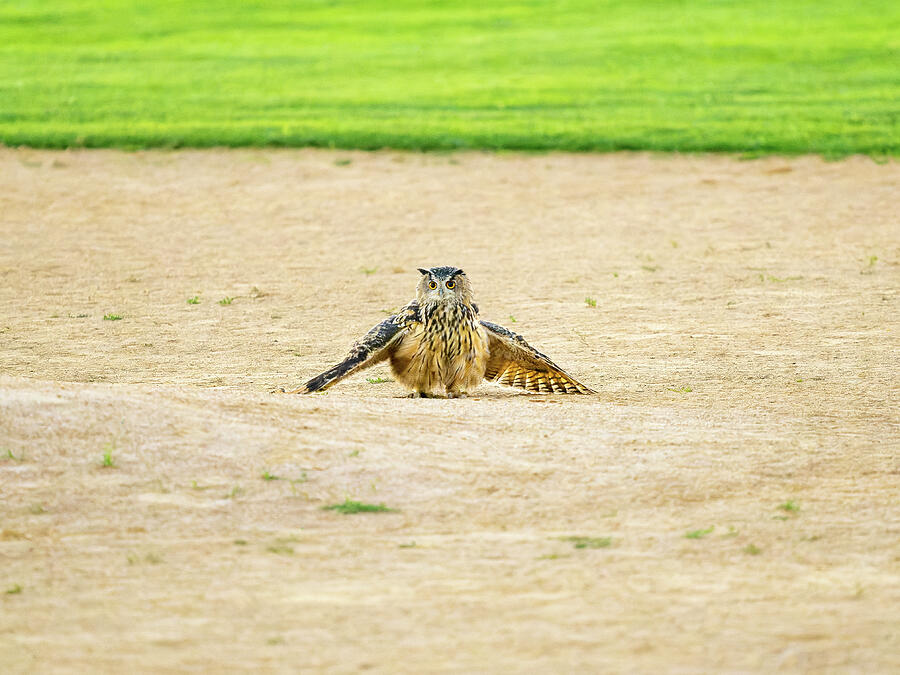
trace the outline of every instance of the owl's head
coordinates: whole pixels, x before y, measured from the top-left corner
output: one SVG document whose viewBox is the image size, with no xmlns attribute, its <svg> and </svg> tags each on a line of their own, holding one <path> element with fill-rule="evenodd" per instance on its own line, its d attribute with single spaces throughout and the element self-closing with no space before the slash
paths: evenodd
<svg viewBox="0 0 900 675">
<path fill-rule="evenodd" d="M 428 269 L 418 268 L 422 276 L 417 287 L 417 298 L 420 304 L 460 303 L 465 304 L 472 304 L 472 291 L 470 283 L 466 275 L 461 269 L 451 266 L 442 266 Z"/>
</svg>

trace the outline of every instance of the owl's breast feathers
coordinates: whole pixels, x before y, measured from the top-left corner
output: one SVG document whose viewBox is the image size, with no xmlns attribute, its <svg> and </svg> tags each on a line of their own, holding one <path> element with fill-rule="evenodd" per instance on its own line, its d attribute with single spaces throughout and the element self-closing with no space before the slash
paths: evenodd
<svg viewBox="0 0 900 675">
<path fill-rule="evenodd" d="M 419 307 L 419 320 L 411 324 L 409 330 L 400 338 L 391 357 L 392 369 L 398 380 L 416 391 L 430 393 L 443 389 L 450 394 L 470 390 L 483 379 L 486 363 L 488 346 L 486 333 L 477 320 L 477 309 L 470 305 L 459 303 L 429 303 Z"/>
</svg>

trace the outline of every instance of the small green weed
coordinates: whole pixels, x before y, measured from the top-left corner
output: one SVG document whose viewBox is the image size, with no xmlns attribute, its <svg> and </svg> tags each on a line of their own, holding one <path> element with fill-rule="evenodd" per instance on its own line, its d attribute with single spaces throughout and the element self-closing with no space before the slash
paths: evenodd
<svg viewBox="0 0 900 675">
<path fill-rule="evenodd" d="M 347 499 L 342 503 L 320 507 L 324 510 L 329 510 L 338 512 L 346 515 L 350 514 L 363 513 L 395 512 L 397 510 L 388 507 L 383 504 L 369 504 Z"/>
<path fill-rule="evenodd" d="M 234 499 L 244 493 L 243 489 L 239 486 L 234 486 L 230 492 L 225 495 L 224 494 L 224 498 L 229 499 Z"/>
<path fill-rule="evenodd" d="M 110 321 L 116 321 L 121 320 L 123 319 L 122 315 L 110 313 L 108 313 L 103 316 L 103 320 Z"/>
<path fill-rule="evenodd" d="M 878 256 L 873 255 L 868 257 L 867 261 L 867 265 L 864 269 L 859 272 L 862 274 L 873 274 L 875 271 L 875 267 L 878 260 Z"/>
<path fill-rule="evenodd" d="M 592 308 L 596 308 L 597 304 L 597 302 L 595 298 L 590 297 L 586 297 L 584 301 L 587 306 Z"/>
<path fill-rule="evenodd" d="M 103 453 L 101 462 L 101 466 L 105 468 L 110 468 L 115 467 L 115 461 L 112 455 L 115 448 L 114 443 L 106 445 Z"/>
<path fill-rule="evenodd" d="M 649 272 L 654 272 L 659 271 L 660 267 L 656 265 L 642 265 L 641 268 L 642 269 Z"/>
<path fill-rule="evenodd" d="M 8 595 L 21 594 L 24 588 L 19 584 L 14 584 L 6 589 L 5 593 Z"/>
<path fill-rule="evenodd" d="M 7 458 L 11 460 L 16 462 L 20 462 L 24 461 L 24 454 L 20 454 L 17 458 L 13 453 L 11 449 L 6 449 L 6 454 Z"/>
<path fill-rule="evenodd" d="M 341 158 L 336 160 L 335 159 L 334 163 L 336 166 L 343 167 L 351 165 L 352 161 L 352 159 L 346 158 Z"/>
<path fill-rule="evenodd" d="M 593 548 L 591 549 L 605 548 L 611 546 L 613 540 L 609 537 L 602 537 L 569 536 L 558 538 L 562 541 L 573 542 L 574 548 L 578 549 Z"/>
<path fill-rule="evenodd" d="M 218 301 L 218 304 L 225 306 L 231 305 L 235 298 L 227 296 Z"/>
<path fill-rule="evenodd" d="M 268 546 L 266 550 L 269 552 L 274 553 L 280 555 L 294 555 L 294 548 L 285 544 L 277 543 Z"/>
<path fill-rule="evenodd" d="M 690 531 L 685 534 L 685 538 L 692 539 L 701 539 L 714 531 L 714 525 L 706 529 L 701 529 Z"/>
<path fill-rule="evenodd" d="M 280 636 L 270 638 L 266 640 L 266 644 L 270 646 L 274 646 L 281 645 L 285 644 L 285 639 Z"/>
<path fill-rule="evenodd" d="M 667 390 L 678 393 L 689 393 L 693 391 L 692 387 L 690 386 L 682 386 L 684 387 L 676 388 L 667 388 Z"/>
<path fill-rule="evenodd" d="M 754 544 L 750 543 L 742 550 L 749 555 L 758 555 L 763 551 Z"/>
<path fill-rule="evenodd" d="M 234 545 L 241 546 L 245 546 L 248 544 L 247 540 L 241 539 L 235 539 L 233 542 Z"/>
<path fill-rule="evenodd" d="M 413 541 L 412 542 L 399 544 L 397 548 L 405 549 L 410 548 L 414 548 L 416 547 L 416 543 L 417 542 Z"/>
<path fill-rule="evenodd" d="M 371 384 L 379 384 L 393 381 L 389 378 L 375 377 L 366 377 L 366 381 Z"/>
<path fill-rule="evenodd" d="M 788 500 L 777 507 L 779 509 L 786 512 L 791 514 L 795 514 L 799 512 L 800 508 L 799 504 L 792 500 Z"/>
<path fill-rule="evenodd" d="M 187 299 L 187 304 L 191 305 L 195 305 L 200 304 L 200 301 L 199 296 L 194 296 Z"/>
<path fill-rule="evenodd" d="M 508 315 L 510 316 L 508 317 L 512 324 L 513 323 L 517 323 L 517 319 L 512 315 Z"/>
<path fill-rule="evenodd" d="M 376 267 L 370 268 L 362 267 L 361 266 L 360 271 L 367 276 L 371 275 L 377 272 L 378 268 Z"/>
<path fill-rule="evenodd" d="M 34 515 L 41 515 L 46 513 L 46 510 L 43 505 L 39 503 L 34 503 L 29 508 L 29 512 Z"/>
<path fill-rule="evenodd" d="M 272 474 L 268 471 L 264 471 L 261 476 L 262 479 L 266 481 L 280 480 L 280 477 L 276 476 Z"/>
</svg>

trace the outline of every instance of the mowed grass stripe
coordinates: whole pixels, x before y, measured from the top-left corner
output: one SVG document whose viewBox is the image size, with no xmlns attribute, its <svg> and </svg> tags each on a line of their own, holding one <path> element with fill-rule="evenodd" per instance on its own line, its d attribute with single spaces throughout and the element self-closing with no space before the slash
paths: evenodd
<svg viewBox="0 0 900 675">
<path fill-rule="evenodd" d="M 885 1 L 846 3 L 835 0 L 774 2 L 675 1 L 438 3 L 398 2 L 205 2 L 148 4 L 130 0 L 89 3 L 74 0 L 22 1 L 0 4 L 0 143 L 44 147 L 269 145 L 423 149 L 617 150 L 708 151 L 900 155 L 900 3 Z"/>
</svg>

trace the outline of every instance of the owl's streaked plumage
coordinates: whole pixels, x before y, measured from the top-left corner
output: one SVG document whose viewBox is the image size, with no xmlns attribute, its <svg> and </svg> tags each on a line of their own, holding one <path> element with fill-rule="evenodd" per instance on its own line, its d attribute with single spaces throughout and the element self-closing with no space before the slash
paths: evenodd
<svg viewBox="0 0 900 675">
<path fill-rule="evenodd" d="M 417 298 L 373 328 L 352 346 L 347 358 L 290 393 L 310 393 L 328 388 L 347 376 L 385 360 L 390 360 L 392 370 L 397 380 L 412 390 L 411 396 L 432 397 L 443 393 L 452 398 L 463 396 L 484 379 L 541 393 L 572 393 L 589 394 L 594 392 L 569 375 L 546 356 L 532 347 L 520 336 L 496 324 L 480 320 L 468 278 L 463 271 L 455 267 L 444 266 L 418 270 L 422 275 L 417 288 Z"/>
</svg>

